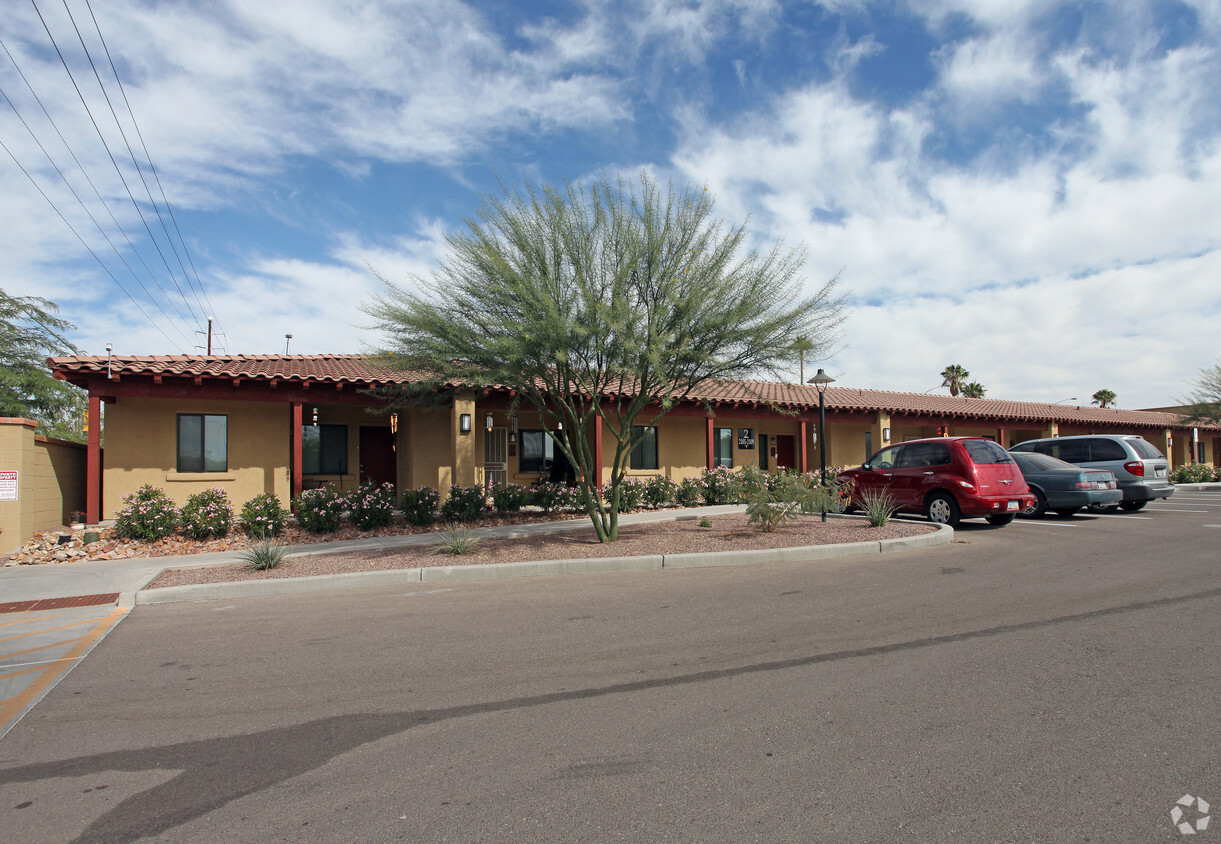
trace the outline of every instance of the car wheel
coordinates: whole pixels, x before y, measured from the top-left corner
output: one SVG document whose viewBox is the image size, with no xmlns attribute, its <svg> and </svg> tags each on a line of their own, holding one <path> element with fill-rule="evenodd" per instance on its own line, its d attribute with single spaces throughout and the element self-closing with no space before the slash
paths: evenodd
<svg viewBox="0 0 1221 844">
<path fill-rule="evenodd" d="M 1123 510 L 1129 512 L 1136 512 L 1146 507 L 1147 501 L 1124 501 L 1118 505 Z"/>
<path fill-rule="evenodd" d="M 1015 519 L 1015 514 L 1009 513 L 1003 514 L 995 514 L 986 516 L 985 518 L 988 523 L 995 526 L 1002 526 L 1010 524 Z"/>
<path fill-rule="evenodd" d="M 1044 515 L 1047 510 L 1047 505 L 1046 498 L 1040 490 L 1036 489 L 1031 489 L 1035 499 L 1034 505 L 1022 511 L 1021 515 L 1025 517 L 1039 517 Z"/>
<path fill-rule="evenodd" d="M 954 498 L 949 494 L 942 492 L 931 494 L 925 501 L 925 515 L 932 522 L 956 527 L 961 519 L 961 511 Z"/>
<path fill-rule="evenodd" d="M 1118 511 L 1119 505 L 1095 505 L 1089 505 L 1090 511 L 1096 513 L 1113 513 Z"/>
<path fill-rule="evenodd" d="M 1073 516 L 1083 508 L 1078 507 L 1072 508 L 1064 508 L 1055 510 L 1055 512 L 1058 516 L 1067 518 Z"/>
</svg>

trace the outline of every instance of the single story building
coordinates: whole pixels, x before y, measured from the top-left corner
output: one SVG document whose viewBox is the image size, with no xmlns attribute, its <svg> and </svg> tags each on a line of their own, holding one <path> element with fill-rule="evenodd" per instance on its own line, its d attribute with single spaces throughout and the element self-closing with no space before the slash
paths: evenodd
<svg viewBox="0 0 1221 844">
<path fill-rule="evenodd" d="M 411 381 L 411 374 L 388 371 L 357 355 L 237 355 L 229 356 L 72 356 L 47 359 L 53 375 L 88 392 L 87 520 L 113 517 L 125 497 L 146 483 L 163 488 L 180 504 L 197 491 L 221 486 L 237 505 L 260 493 L 273 492 L 286 503 L 303 489 L 330 483 L 347 490 L 366 480 L 393 483 L 399 491 L 426 485 L 446 491 L 451 483 L 474 484 L 497 480 L 528 484 L 548 476 L 554 451 L 537 412 L 524 404 L 515 408 L 511 390 L 452 384 L 440 407 L 393 410 L 367 390 Z M 1083 433 L 1130 433 L 1142 435 L 1178 464 L 1195 461 L 1214 463 L 1221 440 L 1221 427 L 1188 424 L 1179 414 L 915 394 L 832 386 L 825 391 L 827 465 L 858 466 L 874 451 L 893 442 L 938 435 L 983 435 L 1009 446 L 1032 438 Z M 752 381 L 712 382 L 665 415 L 631 456 L 631 475 L 664 474 L 677 481 L 715 466 L 812 469 L 818 466 L 819 393 L 814 386 Z M 587 434 L 594 453 L 603 455 L 596 482 L 610 471 L 614 443 L 599 428 Z M 105 405 L 105 460 L 99 445 Z"/>
</svg>

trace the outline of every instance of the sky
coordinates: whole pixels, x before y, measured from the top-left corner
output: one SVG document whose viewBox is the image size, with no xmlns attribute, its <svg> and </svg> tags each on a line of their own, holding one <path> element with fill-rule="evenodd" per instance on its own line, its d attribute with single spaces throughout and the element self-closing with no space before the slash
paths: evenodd
<svg viewBox="0 0 1221 844">
<path fill-rule="evenodd" d="M 9 294 L 47 297 L 76 328 L 69 337 L 85 354 L 195 354 L 206 348 L 209 315 L 216 353 L 354 353 L 382 344 L 360 307 L 382 291 L 375 272 L 403 285 L 430 274 L 445 258 L 445 238 L 477 213 L 483 198 L 508 187 L 647 172 L 661 181 L 707 187 L 727 224 L 747 224 L 752 244 L 803 246 L 809 293 L 837 274 L 851 310 L 835 357 L 815 362 L 843 386 L 942 394 L 940 371 L 959 363 L 991 398 L 1085 404 L 1104 387 L 1126 408 L 1159 407 L 1186 398 L 1199 371 L 1221 357 L 1221 0 L 1078 2 L 1036 0 L 531 2 L 430 0 L 9 0 L 0 29 L 0 286 Z"/>
</svg>

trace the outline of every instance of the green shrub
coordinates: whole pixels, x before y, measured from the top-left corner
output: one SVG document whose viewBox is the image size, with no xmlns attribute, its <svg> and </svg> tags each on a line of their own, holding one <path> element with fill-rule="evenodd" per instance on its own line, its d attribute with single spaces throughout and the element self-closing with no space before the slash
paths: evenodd
<svg viewBox="0 0 1221 844">
<path fill-rule="evenodd" d="M 1199 463 L 1193 463 L 1177 467 L 1171 472 L 1170 481 L 1177 484 L 1184 483 L 1199 483 L 1212 482 L 1218 480 L 1218 473 L 1207 465 Z"/>
<path fill-rule="evenodd" d="M 697 506 L 704 501 L 704 494 L 705 488 L 700 480 L 688 477 L 684 479 L 679 483 L 675 492 L 674 500 L 680 507 L 692 507 Z"/>
<path fill-rule="evenodd" d="M 439 542 L 430 550 L 431 554 L 465 555 L 473 552 L 477 547 L 480 541 L 475 535 L 473 530 L 451 522 L 439 535 Z"/>
<path fill-rule="evenodd" d="M 718 505 L 738 503 L 741 497 L 741 478 L 730 469 L 722 466 L 711 470 L 705 469 L 700 478 L 704 488 L 703 497 L 706 503 L 710 505 Z"/>
<path fill-rule="evenodd" d="M 440 495 L 438 490 L 427 486 L 422 486 L 415 490 L 409 490 L 404 493 L 400 503 L 406 519 L 411 525 L 422 526 L 430 524 L 435 520 L 440 502 Z"/>
<path fill-rule="evenodd" d="M 618 511 L 623 512 L 639 509 L 643 504 L 645 496 L 645 483 L 640 479 L 633 477 L 626 477 L 621 480 L 618 489 L 619 498 Z M 600 491 L 603 500 L 610 504 L 614 491 L 610 482 L 606 482 Z"/>
<path fill-rule="evenodd" d="M 645 482 L 644 501 L 655 510 L 669 505 L 675 501 L 678 493 L 678 485 L 666 476 L 658 475 L 650 478 Z"/>
<path fill-rule="evenodd" d="M 580 504 L 580 491 L 562 484 L 547 482 L 535 486 L 531 491 L 531 503 L 540 508 L 547 514 L 554 512 L 577 508 Z"/>
<path fill-rule="evenodd" d="M 349 515 L 355 525 L 362 531 L 374 530 L 390 523 L 392 519 L 396 501 L 395 487 L 392 483 L 377 484 L 369 481 L 346 496 Z"/>
<path fill-rule="evenodd" d="M 115 522 L 116 533 L 122 538 L 140 540 L 154 540 L 166 537 L 176 530 L 178 523 L 178 512 L 173 502 L 164 491 L 146 484 L 133 493 L 124 498 L 124 506 L 116 513 Z"/>
<path fill-rule="evenodd" d="M 265 535 L 239 556 L 246 564 L 246 568 L 253 570 L 270 570 L 276 568 L 283 560 L 287 552 L 287 548 L 273 541 Z"/>
<path fill-rule="evenodd" d="M 293 500 L 293 506 L 296 511 L 299 524 L 306 530 L 312 533 L 330 533 L 338 529 L 343 514 L 348 506 L 346 500 L 333 485 L 329 485 L 314 489 L 304 491 Z"/>
<path fill-rule="evenodd" d="M 886 524 L 893 515 L 897 509 L 894 498 L 886 491 L 867 490 L 861 494 L 861 508 L 871 527 L 880 527 Z"/>
<path fill-rule="evenodd" d="M 288 514 L 276 495 L 270 491 L 252 497 L 243 505 L 239 519 L 245 532 L 251 536 L 264 537 L 276 537 L 282 532 Z"/>
<path fill-rule="evenodd" d="M 500 513 L 515 513 L 531 501 L 531 494 L 529 489 L 521 485 L 508 483 L 494 483 L 491 492 L 494 509 Z"/>
<path fill-rule="evenodd" d="M 483 487 L 478 485 L 466 486 L 454 484 L 450 487 L 449 494 L 447 498 L 440 508 L 441 517 L 448 522 L 463 521 L 461 522 L 480 520 L 486 511 L 486 495 Z"/>
<path fill-rule="evenodd" d="M 227 535 L 233 520 L 232 508 L 224 489 L 212 488 L 191 495 L 181 509 L 179 515 L 179 524 L 183 533 L 194 539 L 208 539 Z"/>
</svg>

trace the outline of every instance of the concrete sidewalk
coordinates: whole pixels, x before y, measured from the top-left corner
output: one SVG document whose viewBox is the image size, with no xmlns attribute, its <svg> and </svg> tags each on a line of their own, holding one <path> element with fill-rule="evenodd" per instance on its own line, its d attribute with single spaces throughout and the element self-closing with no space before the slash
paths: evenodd
<svg viewBox="0 0 1221 844">
<path fill-rule="evenodd" d="M 165 569 L 230 564 L 241 560 L 241 550 L 188 555 L 6 567 L 0 568 L 0 604 L 113 593 L 128 595 L 136 593 Z M 428 533 L 303 544 L 289 547 L 288 556 L 331 554 L 355 551 L 384 550 L 402 547 L 433 544 L 439 540 L 437 534 Z M 591 526 L 588 516 L 566 520 L 475 529 L 475 534 L 482 538 L 512 538 L 577 530 Z M 620 525 L 626 525 L 677 519 L 693 519 L 743 511 L 741 504 L 673 510 L 653 511 L 620 515 Z"/>
</svg>

